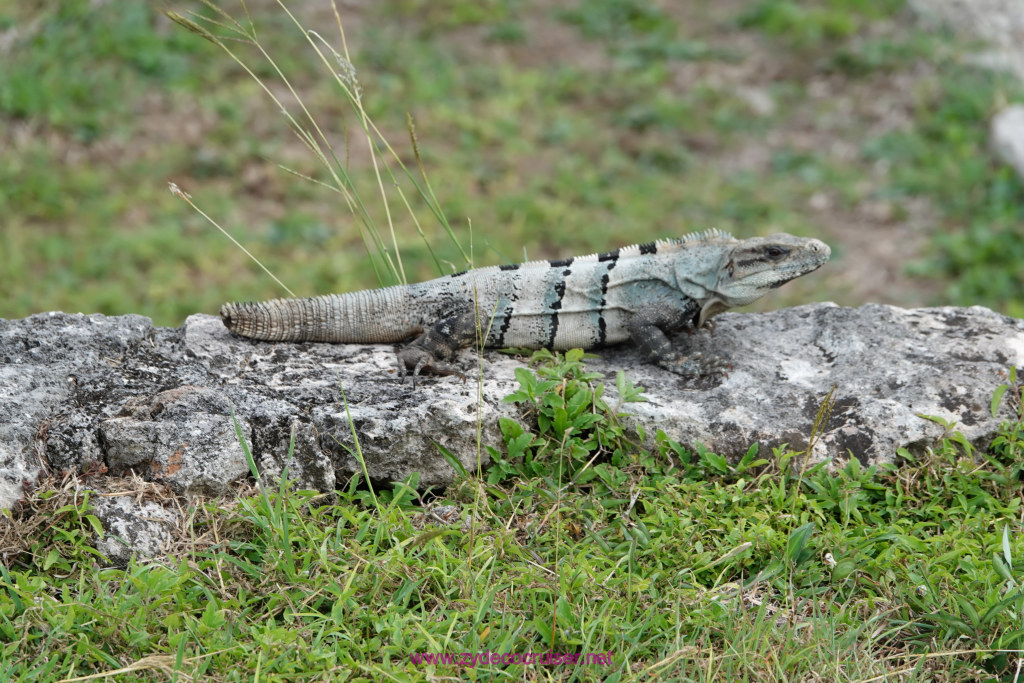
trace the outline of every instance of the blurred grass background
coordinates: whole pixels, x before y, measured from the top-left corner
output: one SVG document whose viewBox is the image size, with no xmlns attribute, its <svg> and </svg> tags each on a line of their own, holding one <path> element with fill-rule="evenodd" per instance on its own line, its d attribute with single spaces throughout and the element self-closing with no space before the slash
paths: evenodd
<svg viewBox="0 0 1024 683">
<path fill-rule="evenodd" d="M 971 68 L 964 58 L 976 46 L 920 26 L 902 0 L 721 0 L 714 2 L 619 0 L 347 0 L 337 4 L 366 110 L 409 169 L 418 169 L 406 122 L 413 117 L 423 169 L 460 242 L 478 265 L 574 255 L 715 227 L 743 236 L 783 231 L 820 237 L 833 245 L 833 263 L 812 278 L 792 283 L 763 306 L 831 299 L 850 306 L 874 300 L 904 305 L 981 304 L 1024 317 L 1024 196 L 1020 182 L 986 147 L 988 121 L 997 108 L 1022 96 L 1011 77 Z M 277 285 L 167 187 L 172 180 L 301 296 L 392 283 L 372 269 L 358 223 L 338 193 L 294 174 L 325 180 L 325 173 L 256 82 L 220 49 L 167 19 L 155 5 L 119 0 L 33 3 L 0 2 L 0 317 L 15 318 L 46 310 L 145 314 L 161 325 L 179 325 L 191 312 L 215 312 L 222 302 L 284 295 Z M 249 16 L 262 43 L 314 113 L 379 226 L 387 223 L 365 136 L 334 80 L 277 2 L 217 3 L 241 21 Z M 459 250 L 422 200 L 411 205 L 437 258 L 433 259 L 408 210 L 389 190 L 388 204 L 409 281 L 465 267 Z M 299 20 L 339 50 L 343 47 L 329 0 L 287 2 Z M 244 44 L 245 63 L 277 94 L 288 95 L 268 62 Z M 172 0 L 163 9 L 214 15 L 196 0 Z"/>
</svg>

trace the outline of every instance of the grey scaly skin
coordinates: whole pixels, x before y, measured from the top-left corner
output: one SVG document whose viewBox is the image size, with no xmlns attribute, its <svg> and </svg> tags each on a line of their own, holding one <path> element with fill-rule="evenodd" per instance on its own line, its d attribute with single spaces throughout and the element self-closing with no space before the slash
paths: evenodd
<svg viewBox="0 0 1024 683">
<path fill-rule="evenodd" d="M 460 350 L 484 340 L 485 347 L 506 348 L 590 349 L 632 340 L 649 361 L 678 374 L 692 376 L 722 371 L 719 365 L 688 358 L 672 347 L 667 335 L 682 330 L 694 331 L 708 324 L 712 316 L 729 308 L 749 304 L 784 283 L 816 270 L 830 258 L 830 248 L 822 241 L 783 234 L 739 240 L 716 229 L 582 257 L 475 269 L 420 283 L 299 299 L 278 299 L 261 303 L 227 303 L 220 310 L 225 325 L 235 334 L 259 340 L 352 343 L 394 343 L 413 340 L 398 352 L 398 375 L 428 371 L 439 375 L 462 374 L 448 364 Z"/>
</svg>

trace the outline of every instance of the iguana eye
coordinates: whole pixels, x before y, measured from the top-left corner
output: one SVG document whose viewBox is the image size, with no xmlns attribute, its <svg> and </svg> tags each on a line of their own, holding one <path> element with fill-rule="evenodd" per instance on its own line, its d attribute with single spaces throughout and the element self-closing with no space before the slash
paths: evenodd
<svg viewBox="0 0 1024 683">
<path fill-rule="evenodd" d="M 788 254 L 790 250 L 786 248 L 778 246 L 770 246 L 766 248 L 766 252 L 767 257 L 773 260 L 779 260 Z"/>
</svg>

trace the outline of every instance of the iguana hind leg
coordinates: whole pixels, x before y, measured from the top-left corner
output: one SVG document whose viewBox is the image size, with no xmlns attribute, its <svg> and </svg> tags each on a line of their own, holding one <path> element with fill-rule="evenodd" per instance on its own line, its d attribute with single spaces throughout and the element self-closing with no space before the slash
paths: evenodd
<svg viewBox="0 0 1024 683">
<path fill-rule="evenodd" d="M 476 339 L 476 321 L 475 316 L 472 311 L 468 313 L 456 314 L 445 319 L 428 329 L 416 339 L 397 353 L 399 377 L 403 377 L 411 372 L 413 385 L 422 370 L 438 375 L 459 375 L 465 382 L 465 375 L 456 367 L 447 362 L 455 359 L 459 350 L 473 344 Z"/>
</svg>

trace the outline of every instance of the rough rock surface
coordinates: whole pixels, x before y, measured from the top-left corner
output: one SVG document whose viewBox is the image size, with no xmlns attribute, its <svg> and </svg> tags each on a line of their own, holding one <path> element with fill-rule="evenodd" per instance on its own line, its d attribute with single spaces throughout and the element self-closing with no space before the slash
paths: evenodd
<svg viewBox="0 0 1024 683">
<path fill-rule="evenodd" d="M 477 362 L 470 351 L 461 358 L 470 380 L 428 377 L 413 387 L 396 379 L 393 348 L 386 346 L 266 343 L 232 337 L 215 316 L 192 315 L 181 328 L 155 328 L 147 318 L 47 313 L 0 323 L 0 506 L 11 507 L 44 468 L 141 476 L 181 494 L 222 494 L 249 472 L 232 420 L 232 411 L 260 469 L 275 476 L 286 463 L 300 486 L 328 491 L 361 470 L 352 435 L 353 424 L 370 477 L 382 484 L 420 473 L 420 487 L 446 485 L 455 474 L 436 447 L 443 444 L 471 471 L 476 468 L 478 423 L 484 444 L 499 446 L 498 416 L 517 417 L 517 407 L 500 400 L 517 388 L 513 373 L 522 361 L 487 351 L 481 381 L 475 381 Z M 954 422 L 969 440 L 985 445 L 998 424 L 988 413 L 989 399 L 1010 365 L 1024 366 L 1024 323 L 979 307 L 906 310 L 877 304 L 854 309 L 816 303 L 766 314 L 725 314 L 717 318 L 717 330 L 675 340 L 677 344 L 721 358 L 733 366 L 728 376 L 696 383 L 643 363 L 629 345 L 605 350 L 587 366 L 607 376 L 606 396 L 614 402 L 614 374 L 620 368 L 647 391 L 648 402 L 623 406 L 651 439 L 658 428 L 686 446 L 700 442 L 719 453 L 737 457 L 752 443 L 805 447 L 817 409 L 835 383 L 836 408 L 815 448 L 815 458 L 853 456 L 867 464 L 894 460 L 898 447 L 920 452 L 943 436 L 943 426 L 920 416 L 933 415 Z M 293 432 L 295 445 L 290 462 L 286 457 Z M 133 525 L 121 520 L 124 537 Z"/>
<path fill-rule="evenodd" d="M 1006 107 L 993 117 L 991 124 L 990 140 L 994 151 L 1008 164 L 1013 167 L 1020 178 L 1024 180 L 1024 105 L 1019 104 Z M 1022 13 L 1024 13 L 1024 4 L 1022 4 Z"/>
<path fill-rule="evenodd" d="M 873 304 L 854 309 L 827 304 L 814 304 L 762 315 L 724 314 L 712 338 L 705 335 L 695 345 L 706 353 L 718 353 L 734 367 L 722 384 L 695 393 L 658 388 L 659 377 L 645 366 L 631 370 L 631 377 L 648 388 L 649 403 L 629 407 L 643 425 L 659 427 L 682 444 L 701 442 L 714 451 L 736 457 L 753 441 L 771 447 L 786 443 L 797 449 L 805 448 L 816 413 L 831 386 L 836 385 L 834 411 L 815 447 L 814 458 L 832 457 L 844 462 L 850 454 L 866 465 L 894 461 L 899 447 L 918 455 L 941 438 L 945 428 L 921 415 L 936 416 L 952 422 L 972 442 L 983 447 L 990 441 L 998 422 L 988 412 L 994 389 L 1005 380 L 1008 366 L 1024 363 L 1024 321 L 1002 316 L 982 307 L 960 308 L 905 309 Z M 1003 420 L 1011 416 L 1004 406 Z"/>
<path fill-rule="evenodd" d="M 1000 71 L 1009 71 L 1024 83 L 1024 2 L 1020 0 L 910 0 L 910 6 L 928 24 L 949 26 L 962 35 L 983 40 L 988 44 L 985 51 L 969 56 L 970 61 L 982 67 Z M 990 134 L 991 144 L 997 154 L 1017 171 L 1018 177 L 1024 178 L 1024 105 L 1011 103 L 992 119 Z"/>
<path fill-rule="evenodd" d="M 976 61 L 993 68 L 1010 70 L 1024 81 L 1024 14 L 1020 0 L 910 0 L 910 6 L 923 18 L 934 23 L 943 23 L 966 35 L 983 39 L 990 44 L 990 52 L 977 56 Z"/>
<path fill-rule="evenodd" d="M 93 512 L 103 525 L 104 537 L 97 542 L 96 549 L 105 554 L 112 564 L 125 566 L 132 556 L 153 557 L 166 554 L 179 518 L 176 510 L 164 507 L 153 501 L 138 501 L 131 495 L 112 496 L 93 499 Z"/>
</svg>

